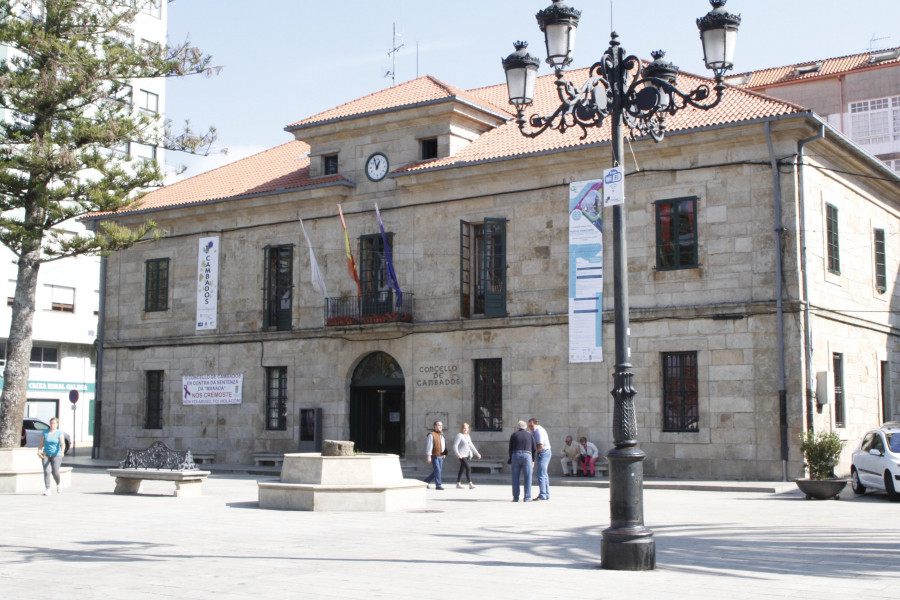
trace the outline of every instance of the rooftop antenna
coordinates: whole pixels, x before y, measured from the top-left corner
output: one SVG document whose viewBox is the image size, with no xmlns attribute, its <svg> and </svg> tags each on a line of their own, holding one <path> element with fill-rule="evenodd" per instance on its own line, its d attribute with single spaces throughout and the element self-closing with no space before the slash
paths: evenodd
<svg viewBox="0 0 900 600">
<path fill-rule="evenodd" d="M 398 35 L 396 32 L 396 24 L 393 22 L 393 32 L 391 48 L 387 53 L 392 59 L 392 68 L 385 73 L 384 77 L 390 76 L 392 80 L 392 86 L 396 84 L 396 56 L 399 51 L 404 45 L 401 40 L 398 46 L 398 38 L 402 39 L 402 35 Z"/>
<path fill-rule="evenodd" d="M 881 49 L 876 47 L 876 43 L 886 40 L 889 40 L 891 36 L 876 37 L 877 34 L 873 33 L 873 34 L 870 40 L 869 50 L 871 51 L 877 49 Z"/>
</svg>

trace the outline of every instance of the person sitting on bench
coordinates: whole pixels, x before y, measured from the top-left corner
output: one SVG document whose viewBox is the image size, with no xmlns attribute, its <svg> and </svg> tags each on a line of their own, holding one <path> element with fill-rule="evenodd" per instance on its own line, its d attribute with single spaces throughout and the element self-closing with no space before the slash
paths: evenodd
<svg viewBox="0 0 900 600">
<path fill-rule="evenodd" d="M 582 449 L 582 472 L 584 476 L 588 476 L 588 471 L 592 477 L 595 475 L 595 463 L 599 455 L 599 451 L 596 445 L 587 441 L 586 437 L 581 437 L 580 442 Z"/>
</svg>

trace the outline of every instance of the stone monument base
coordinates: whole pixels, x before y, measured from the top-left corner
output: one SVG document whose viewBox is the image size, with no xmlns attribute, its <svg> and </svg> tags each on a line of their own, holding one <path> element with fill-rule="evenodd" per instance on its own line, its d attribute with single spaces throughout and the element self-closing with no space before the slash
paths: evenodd
<svg viewBox="0 0 900 600">
<path fill-rule="evenodd" d="M 324 456 L 318 453 L 284 454 L 280 481 L 258 481 L 259 504 L 261 508 L 289 510 L 320 511 L 349 511 L 353 512 L 374 511 L 398 511 L 424 509 L 426 483 L 403 478 L 398 456 L 391 454 L 363 454 L 347 456 Z"/>
<path fill-rule="evenodd" d="M 37 449 L 32 447 L 23 448 L 0 448 L 0 493 L 40 493 L 44 491 L 44 474 L 41 460 L 37 454 Z M 60 470 L 61 484 L 63 488 L 70 487 L 72 468 L 63 466 Z"/>
</svg>

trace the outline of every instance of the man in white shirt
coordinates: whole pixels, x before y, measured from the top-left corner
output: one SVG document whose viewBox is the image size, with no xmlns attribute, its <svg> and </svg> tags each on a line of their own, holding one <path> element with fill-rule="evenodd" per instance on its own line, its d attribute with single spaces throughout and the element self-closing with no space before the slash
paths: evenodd
<svg viewBox="0 0 900 600">
<path fill-rule="evenodd" d="M 443 425 L 441 421 L 435 421 L 433 425 L 433 431 L 429 432 L 426 443 L 426 452 L 427 462 L 431 464 L 432 468 L 432 472 L 425 479 L 428 488 L 434 480 L 436 490 L 443 490 L 442 483 L 442 473 L 443 459 L 447 452 L 447 448 L 445 439 L 442 433 Z"/>
<path fill-rule="evenodd" d="M 537 452 L 535 461 L 537 468 L 537 476 L 539 487 L 539 495 L 532 500 L 549 500 L 549 482 L 548 467 L 551 457 L 551 451 L 549 437 L 545 429 L 541 426 L 537 418 L 531 418 L 528 422 L 529 430 L 532 431 L 537 447 Z"/>
</svg>

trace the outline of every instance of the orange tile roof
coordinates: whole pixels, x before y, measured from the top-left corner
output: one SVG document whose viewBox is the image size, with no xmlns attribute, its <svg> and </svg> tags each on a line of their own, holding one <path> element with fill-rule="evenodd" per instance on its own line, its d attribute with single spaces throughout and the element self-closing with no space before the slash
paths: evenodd
<svg viewBox="0 0 900 600">
<path fill-rule="evenodd" d="M 315 115 L 287 127 L 300 129 L 312 124 L 453 97 L 510 117 L 508 121 L 484 133 L 453 156 L 407 164 L 392 172 L 396 175 L 430 169 L 469 164 L 593 144 L 611 140 L 609 125 L 588 129 L 585 140 L 579 127 L 571 128 L 564 134 L 550 130 L 535 138 L 527 138 L 520 133 L 508 100 L 505 84 L 465 91 L 449 86 L 429 75 L 369 95 Z M 236 162 L 156 190 L 143 197 L 139 205 L 120 210 L 117 214 L 125 214 L 305 187 L 345 182 L 353 184 L 340 175 L 309 178 L 309 145 L 300 141 L 293 141 Z M 709 112 L 688 107 L 667 118 L 667 131 L 671 132 L 753 120 L 761 118 L 806 112 L 803 107 L 747 90 L 728 88 L 720 105 Z M 552 113 L 559 104 L 554 74 L 537 78 L 535 101 L 525 115 Z M 714 84 L 711 80 L 687 73 L 679 73 L 678 84 L 681 89 L 693 89 L 704 83 L 711 88 Z M 568 72 L 567 79 L 580 83 L 588 78 L 588 68 Z M 106 216 L 94 213 L 86 218 Z"/>
<path fill-rule="evenodd" d="M 368 95 L 322 112 L 287 126 L 286 130 L 290 131 L 326 122 L 364 115 L 384 110 L 447 99 L 457 98 L 479 106 L 493 113 L 510 114 L 506 101 L 495 105 L 491 101 L 445 83 L 434 77 L 426 75 Z"/>
<path fill-rule="evenodd" d="M 588 129 L 586 139 L 581 139 L 583 132 L 577 125 L 563 134 L 550 130 L 535 138 L 528 138 L 522 135 L 516 122 L 512 120 L 484 134 L 453 156 L 415 163 L 397 169 L 395 173 L 415 171 L 549 151 L 609 141 L 612 136 L 608 122 L 599 127 Z M 666 131 L 671 132 L 752 120 L 765 117 L 806 112 L 803 107 L 754 92 L 728 87 L 721 102 L 716 108 L 706 111 L 689 107 L 669 116 L 666 121 Z M 537 78 L 534 102 L 525 113 L 526 119 L 534 114 L 549 115 L 559 106 L 554 74 Z M 713 80 L 682 72 L 678 76 L 678 88 L 690 90 L 704 84 L 709 86 L 712 94 Z M 505 85 L 473 90 L 473 94 L 495 99 L 498 94 L 506 94 Z M 580 84 L 587 79 L 589 69 L 580 69 L 566 73 L 569 80 Z"/>
<path fill-rule="evenodd" d="M 147 194 L 136 204 L 117 212 L 121 214 L 202 203 L 217 200 L 275 192 L 281 190 L 323 185 L 347 180 L 339 175 L 311 179 L 309 175 L 309 145 L 301 141 L 292 141 L 276 147 L 181 181 L 162 187 Z M 110 213 L 93 213 L 89 218 Z"/>
<path fill-rule="evenodd" d="M 882 50 L 878 50 L 852 55 L 826 59 L 818 61 L 808 61 L 791 65 L 732 75 L 727 79 L 734 80 L 740 77 L 747 77 L 748 81 L 740 86 L 750 89 L 829 77 L 853 71 L 880 68 L 900 65 L 900 56 L 875 63 L 871 62 L 872 55 L 895 51 L 900 51 L 899 47 Z M 798 73 L 797 69 L 822 63 L 818 70 L 805 73 Z"/>
</svg>

